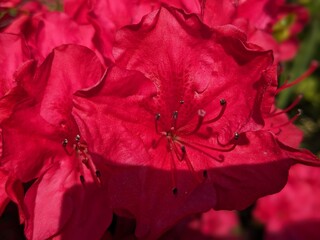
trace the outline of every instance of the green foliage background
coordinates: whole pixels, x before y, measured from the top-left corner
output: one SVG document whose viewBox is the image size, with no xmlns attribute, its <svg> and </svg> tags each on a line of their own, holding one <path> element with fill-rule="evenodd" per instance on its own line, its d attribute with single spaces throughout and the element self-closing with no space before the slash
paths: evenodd
<svg viewBox="0 0 320 240">
<path fill-rule="evenodd" d="M 301 108 L 303 111 L 303 115 L 295 123 L 304 131 L 305 135 L 302 147 L 308 148 L 320 158 L 320 66 L 314 73 L 302 82 L 280 93 L 277 100 L 278 107 L 283 108 L 287 107 L 301 92 L 304 96 L 304 97 L 297 107 Z M 301 4 L 308 8 L 310 13 L 310 19 L 309 23 L 299 37 L 301 41 L 299 50 L 297 56 L 291 61 L 284 64 L 284 71 L 280 79 L 280 84 L 282 84 L 287 77 L 293 80 L 305 72 L 308 68 L 312 60 L 316 60 L 320 63 L 320 0 L 292 0 L 288 2 Z M 295 111 L 291 111 L 289 115 L 294 115 Z"/>
</svg>

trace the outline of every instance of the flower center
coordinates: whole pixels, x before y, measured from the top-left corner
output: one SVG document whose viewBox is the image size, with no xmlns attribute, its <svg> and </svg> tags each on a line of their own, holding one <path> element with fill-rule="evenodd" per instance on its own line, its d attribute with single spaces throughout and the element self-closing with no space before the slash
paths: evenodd
<svg viewBox="0 0 320 240">
<path fill-rule="evenodd" d="M 200 153 L 218 162 L 224 162 L 224 156 L 220 154 L 214 157 L 213 153 L 226 152 L 232 151 L 236 146 L 234 141 L 240 137 L 237 131 L 234 135 L 234 139 L 227 144 L 220 144 L 217 138 L 216 142 L 217 146 L 212 145 L 208 140 L 212 135 L 212 133 L 207 136 L 199 133 L 200 128 L 205 125 L 207 126 L 214 123 L 220 119 L 223 115 L 227 106 L 227 103 L 225 99 L 221 99 L 220 102 L 221 109 L 217 116 L 211 119 L 205 120 L 206 111 L 200 108 L 197 112 L 197 122 L 192 121 L 182 126 L 177 126 L 177 122 L 179 114 L 179 110 L 174 111 L 172 114 L 170 127 L 167 129 L 161 129 L 161 126 L 169 126 L 161 122 L 161 113 L 155 113 L 155 127 L 156 133 L 160 136 L 158 140 L 154 142 L 153 147 L 157 148 L 162 140 L 166 138 L 166 149 L 170 158 L 170 163 L 172 174 L 172 193 L 177 196 L 178 190 L 176 182 L 176 161 L 185 162 L 197 182 L 201 182 L 203 177 L 205 180 L 208 176 L 207 170 L 203 170 L 201 178 L 196 172 L 190 159 L 187 152 L 187 148 Z M 180 101 L 180 106 L 184 104 L 183 100 Z"/>
<path fill-rule="evenodd" d="M 62 141 L 62 145 L 66 153 L 70 156 L 74 157 L 76 160 L 77 164 L 77 168 L 79 172 L 79 178 L 82 184 L 83 185 L 84 185 L 86 181 L 84 175 L 84 165 L 90 172 L 92 177 L 96 183 L 100 185 L 101 183 L 101 174 L 99 170 L 97 170 L 88 152 L 87 144 L 85 142 L 81 141 L 81 138 L 79 134 L 77 134 L 74 139 L 71 146 L 69 146 L 69 141 L 67 138 Z"/>
</svg>

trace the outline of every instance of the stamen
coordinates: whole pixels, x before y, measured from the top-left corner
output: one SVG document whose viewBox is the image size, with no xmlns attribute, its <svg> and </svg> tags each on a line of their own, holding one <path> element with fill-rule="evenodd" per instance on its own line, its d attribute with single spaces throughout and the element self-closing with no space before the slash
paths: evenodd
<svg viewBox="0 0 320 240">
<path fill-rule="evenodd" d="M 173 194 L 176 195 L 178 192 L 176 181 L 176 168 L 174 160 L 174 155 L 173 155 L 171 146 L 169 142 L 168 143 L 167 149 L 170 153 L 170 158 L 171 174 L 171 179 L 173 188 L 172 189 Z M 167 158 L 167 154 L 166 153 L 165 159 Z"/>
<path fill-rule="evenodd" d="M 178 193 L 178 189 L 179 188 L 175 187 L 173 188 L 172 189 L 173 196 L 174 194 L 176 196 Z"/>
<path fill-rule="evenodd" d="M 64 139 L 62 142 L 62 145 L 64 150 L 68 156 L 72 156 L 72 155 L 74 151 L 73 149 L 71 152 L 70 152 L 67 147 L 68 143 L 68 139 Z"/>
<path fill-rule="evenodd" d="M 195 129 L 188 133 L 184 134 L 185 135 L 191 135 L 195 133 L 199 130 L 202 125 L 204 117 L 205 117 L 206 113 L 203 109 L 199 109 L 198 112 L 198 121 L 196 126 Z"/>
<path fill-rule="evenodd" d="M 186 152 L 186 150 L 184 146 L 183 146 L 180 148 L 185 150 L 183 150 L 184 152 L 184 160 L 186 163 L 189 169 L 194 177 L 196 181 L 200 183 L 201 181 L 201 180 L 198 175 L 197 175 L 193 166 Z"/>
<path fill-rule="evenodd" d="M 286 81 L 282 86 L 277 89 L 276 94 L 277 94 L 282 91 L 295 85 L 302 81 L 309 76 L 315 71 L 318 66 L 319 65 L 317 61 L 312 61 L 312 62 L 308 70 L 305 72 L 299 77 L 290 83 L 286 83 L 289 81 Z"/>
<path fill-rule="evenodd" d="M 172 117 L 173 121 L 171 130 L 177 129 L 176 128 L 177 121 L 178 115 L 178 111 L 174 111 L 172 115 Z"/>
<path fill-rule="evenodd" d="M 86 158 L 82 159 L 82 163 L 88 168 L 86 169 L 90 169 L 89 163 L 89 159 L 85 157 Z"/>
<path fill-rule="evenodd" d="M 184 100 L 180 100 L 180 103 L 181 105 L 184 104 Z"/>
<path fill-rule="evenodd" d="M 181 146 L 182 156 L 181 155 L 181 160 L 184 160 L 186 156 L 186 150 L 185 146 Z"/>
<path fill-rule="evenodd" d="M 272 129 L 279 128 L 281 128 L 288 125 L 292 123 L 298 119 L 298 117 L 302 115 L 302 110 L 300 109 L 298 109 L 296 114 L 291 119 L 285 123 L 282 124 L 278 126 L 272 127 Z"/>
<path fill-rule="evenodd" d="M 156 133 L 159 134 L 160 134 L 158 127 L 158 121 L 159 121 L 161 116 L 160 113 L 157 113 L 155 116 L 155 125 Z"/>
<path fill-rule="evenodd" d="M 78 133 L 75 138 L 75 141 L 78 142 L 80 141 L 80 135 Z"/>
<path fill-rule="evenodd" d="M 97 171 L 96 169 L 95 174 L 97 178 L 98 183 L 101 184 L 101 173 L 98 169 Z"/>
<path fill-rule="evenodd" d="M 203 154 L 214 160 L 218 162 L 223 162 L 224 160 L 224 159 L 223 155 L 219 155 L 220 158 L 215 157 L 208 153 L 204 151 L 200 148 L 196 146 L 194 146 L 185 142 L 180 142 L 191 148 L 202 153 Z"/>
<path fill-rule="evenodd" d="M 203 176 L 204 178 L 208 178 L 208 174 L 207 170 L 204 170 L 203 172 Z"/>
<path fill-rule="evenodd" d="M 101 176 L 101 172 L 99 170 L 95 170 L 97 171 L 95 172 L 97 177 L 100 178 Z"/>
<path fill-rule="evenodd" d="M 274 113 L 269 116 L 268 117 L 268 118 L 280 115 L 281 114 L 286 113 L 293 109 L 301 100 L 303 97 L 302 93 L 301 95 L 300 93 L 297 98 L 293 101 L 295 102 L 291 102 L 293 103 L 291 104 L 285 109 L 276 113 Z"/>
<path fill-rule="evenodd" d="M 156 149 L 159 145 L 162 139 L 164 139 L 165 135 L 161 135 L 158 140 L 153 140 L 152 143 L 152 148 Z"/>
<path fill-rule="evenodd" d="M 174 120 L 176 120 L 178 116 L 178 111 L 174 111 L 173 114 L 173 116 L 172 116 Z"/>
<path fill-rule="evenodd" d="M 217 148 L 203 144 L 198 142 L 194 142 L 190 141 L 186 142 L 180 139 L 178 141 L 186 145 L 191 146 L 191 144 L 201 147 L 209 149 L 214 151 L 225 152 L 229 152 L 233 150 L 236 146 L 236 144 L 232 144 L 231 147 L 227 148 Z"/>
<path fill-rule="evenodd" d="M 62 146 L 65 147 L 66 147 L 68 143 L 68 139 L 64 139 L 62 142 Z"/>
<path fill-rule="evenodd" d="M 204 124 L 207 124 L 215 122 L 220 119 L 223 115 L 226 109 L 227 103 L 225 99 L 221 99 L 220 101 L 221 109 L 218 115 L 214 118 L 210 120 L 205 121 Z"/>
<path fill-rule="evenodd" d="M 75 138 L 75 143 L 73 143 L 73 151 L 70 153 L 66 147 L 68 143 L 68 139 L 64 139 L 62 143 L 63 146 L 66 153 L 70 156 L 72 156 L 75 151 L 76 155 L 75 159 L 77 159 L 78 169 L 80 176 L 80 180 L 83 185 L 85 181 L 84 174 L 85 176 L 83 165 L 87 166 L 86 167 L 90 172 L 93 179 L 99 184 L 101 184 L 101 179 L 100 181 L 101 173 L 95 167 L 95 166 L 90 156 L 89 154 L 88 156 L 88 151 L 86 143 L 84 143 L 80 142 L 80 138 L 81 139 L 79 134 L 77 134 Z"/>
<path fill-rule="evenodd" d="M 225 105 L 226 104 L 226 100 L 224 99 L 220 99 L 220 105 Z"/>
<path fill-rule="evenodd" d="M 180 153 L 176 145 L 171 138 L 167 140 L 169 141 L 168 143 L 170 146 L 170 150 L 173 150 L 175 154 L 175 155 L 179 161 L 182 161 L 183 159 L 182 153 Z"/>
<path fill-rule="evenodd" d="M 84 186 L 85 182 L 85 179 L 83 175 L 80 175 L 80 181 Z"/>
<path fill-rule="evenodd" d="M 161 113 L 157 113 L 155 116 L 155 119 L 158 121 L 159 120 L 161 115 L 159 114 Z"/>
<path fill-rule="evenodd" d="M 239 139 L 239 134 L 240 133 L 236 132 L 234 134 L 234 139 L 237 140 Z"/>
</svg>

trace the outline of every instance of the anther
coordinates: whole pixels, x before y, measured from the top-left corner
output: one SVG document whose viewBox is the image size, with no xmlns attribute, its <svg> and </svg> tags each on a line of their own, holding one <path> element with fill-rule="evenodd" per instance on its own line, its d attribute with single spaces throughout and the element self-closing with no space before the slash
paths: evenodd
<svg viewBox="0 0 320 240">
<path fill-rule="evenodd" d="M 62 142 L 63 147 L 66 147 L 68 143 L 68 139 L 64 139 Z"/>
<path fill-rule="evenodd" d="M 206 114 L 205 110 L 201 109 L 199 109 L 198 112 L 198 116 L 203 118 Z"/>
<path fill-rule="evenodd" d="M 181 155 L 181 160 L 185 160 L 184 159 L 186 155 L 186 150 L 185 146 L 181 146 L 182 156 Z"/>
<path fill-rule="evenodd" d="M 226 100 L 224 99 L 220 99 L 220 105 L 222 105 L 222 106 L 226 104 Z"/>
<path fill-rule="evenodd" d="M 156 133 L 159 134 L 160 134 L 159 131 L 158 126 L 158 122 L 160 118 L 161 114 L 160 116 L 160 113 L 157 113 L 155 116 L 155 125 Z"/>
<path fill-rule="evenodd" d="M 208 176 L 207 170 L 204 170 L 203 173 L 203 177 L 205 178 L 209 177 Z"/>
<path fill-rule="evenodd" d="M 173 195 L 177 195 L 178 191 L 177 187 L 174 187 L 172 190 Z"/>
<path fill-rule="evenodd" d="M 220 99 L 221 110 L 220 111 L 218 115 L 214 118 L 210 120 L 205 121 L 204 123 L 207 124 L 215 122 L 220 119 L 223 115 L 226 109 L 227 105 L 227 101 L 224 99 Z"/>
<path fill-rule="evenodd" d="M 180 103 L 181 105 L 184 104 L 184 100 L 180 100 Z"/>
<path fill-rule="evenodd" d="M 80 141 L 80 135 L 78 133 L 75 138 L 75 141 L 78 142 Z"/>
<path fill-rule="evenodd" d="M 178 117 L 178 111 L 174 111 L 173 114 L 173 116 L 172 116 L 175 121 Z"/>
<path fill-rule="evenodd" d="M 159 114 L 161 113 L 157 113 L 155 116 L 155 120 L 159 120 L 161 115 Z"/>
<path fill-rule="evenodd" d="M 300 116 L 301 116 L 303 112 L 302 109 L 297 109 L 297 114 L 295 115 Z"/>
<path fill-rule="evenodd" d="M 99 178 L 101 177 L 101 172 L 98 170 L 96 170 L 95 173 L 96 177 Z"/>
<path fill-rule="evenodd" d="M 83 185 L 85 183 L 85 179 L 83 175 L 80 175 L 80 180 Z"/>
<path fill-rule="evenodd" d="M 240 133 L 236 132 L 234 134 L 234 139 L 237 140 L 239 139 L 239 134 Z"/>
</svg>

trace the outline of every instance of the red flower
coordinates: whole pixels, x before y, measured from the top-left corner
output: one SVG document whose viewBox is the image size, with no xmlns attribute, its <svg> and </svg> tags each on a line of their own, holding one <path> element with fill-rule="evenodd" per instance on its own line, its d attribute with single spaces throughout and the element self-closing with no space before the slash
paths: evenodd
<svg viewBox="0 0 320 240">
<path fill-rule="evenodd" d="M 94 35 L 94 29 L 92 25 L 80 25 L 74 21 L 67 15 L 61 12 L 50 12 L 45 9 L 41 9 L 36 13 L 31 14 L 23 13 L 3 31 L 7 33 L 12 33 L 23 36 L 30 50 L 34 59 L 43 61 L 52 50 L 54 48 L 64 44 L 79 44 L 88 47 L 100 55 L 93 43 L 92 39 Z"/>
<path fill-rule="evenodd" d="M 106 186 L 100 186 L 91 180 L 90 172 L 86 171 L 82 175 L 86 182 L 82 186 L 79 179 L 79 170 L 68 156 L 64 159 L 60 158 L 55 164 L 34 183 L 28 191 L 25 198 L 25 207 L 26 217 L 25 234 L 28 239 L 32 239 L 39 240 L 51 238 L 53 235 L 55 239 L 100 239 L 104 232 L 108 227 L 112 219 L 112 212 L 108 203 L 108 197 Z M 106 176 L 102 177 L 104 182 L 108 181 Z"/>
<path fill-rule="evenodd" d="M 114 60 L 112 54 L 112 48 L 115 36 L 117 30 L 126 25 L 138 23 L 143 16 L 159 8 L 162 3 L 167 3 L 173 6 L 183 9 L 188 12 L 195 12 L 200 13 L 200 5 L 198 0 L 145 0 L 141 1 L 121 0 L 116 1 L 108 0 L 82 1 L 79 5 L 79 1 L 72 1 L 68 0 L 64 2 L 67 14 L 68 14 L 82 24 L 92 24 L 96 30 L 95 35 L 93 40 L 95 45 L 104 57 L 107 63 Z"/>
<path fill-rule="evenodd" d="M 301 115 L 302 111 L 301 109 L 298 109 L 295 115 L 290 119 L 288 118 L 287 113 L 298 105 L 303 96 L 299 95 L 286 109 L 278 109 L 275 105 L 274 101 L 271 111 L 266 106 L 267 111 L 264 111 L 264 115 L 265 125 L 263 130 L 271 132 L 279 145 L 288 156 L 290 158 L 294 159 L 298 162 L 308 165 L 319 166 L 320 162 L 319 159 L 306 149 L 298 149 L 303 137 L 303 132 L 292 123 Z M 269 105 L 270 103 L 270 95 L 277 94 L 282 91 L 293 86 L 298 83 L 302 81 L 315 71 L 318 66 L 318 62 L 313 61 L 310 66 L 308 70 L 299 77 L 290 83 L 286 82 L 276 90 L 276 92 L 270 90 L 266 96 L 269 96 L 264 99 L 265 103 L 262 105 Z M 273 88 L 277 87 L 273 83 Z"/>
<path fill-rule="evenodd" d="M 272 87 L 273 94 L 266 94 L 270 84 L 274 84 L 275 77 L 271 54 L 245 42 L 246 38 L 244 34 L 230 25 L 211 29 L 201 23 L 195 15 L 187 15 L 178 10 L 166 7 L 145 17 L 141 23 L 124 28 L 118 32 L 114 53 L 117 65 L 126 70 L 115 67 L 109 70 L 105 80 L 89 91 L 80 91 L 75 99 L 76 107 L 74 114 L 81 130 L 88 141 L 93 143 L 89 150 L 104 157 L 112 167 L 109 185 L 112 206 L 119 215 L 135 217 L 137 221 L 136 236 L 143 238 L 155 238 L 184 216 L 212 208 L 221 209 L 240 209 L 246 207 L 257 198 L 280 190 L 285 183 L 289 166 L 294 162 L 279 146 L 272 135 L 267 131 L 256 131 L 262 128 L 263 122 L 261 109 L 263 100 L 263 111 L 270 109 L 272 102 L 262 99 L 274 97 L 276 87 Z M 93 136 L 104 136 L 99 139 Z M 146 86 L 154 83 L 154 87 Z"/>
<path fill-rule="evenodd" d="M 234 240 L 241 239 L 241 237 L 236 235 L 235 230 L 240 227 L 237 214 L 235 211 L 218 211 L 210 210 L 210 211 L 194 216 L 184 219 L 172 229 L 170 230 L 159 239 L 164 240 L 171 240 L 178 239 L 191 240 L 195 239 L 204 240 L 217 239 Z"/>
<path fill-rule="evenodd" d="M 26 45 L 19 35 L 3 33 L 0 33 L 0 63 L 2 67 L 0 69 L 0 99 L 13 88 L 16 84 L 14 77 L 15 72 L 19 66 L 30 58 L 30 54 Z"/>
<path fill-rule="evenodd" d="M 213 26 L 230 23 L 236 25 L 247 33 L 248 37 L 248 41 L 258 45 L 267 50 L 272 48 L 276 61 L 282 61 L 292 59 L 296 54 L 298 47 L 297 35 L 307 23 L 308 19 L 308 13 L 306 9 L 300 6 L 291 5 L 282 0 L 267 0 L 257 1 L 253 0 L 235 1 L 225 1 L 210 0 L 206 1 L 202 1 L 202 12 L 201 16 L 206 24 Z M 225 14 L 220 14 L 222 12 Z"/>
<path fill-rule="evenodd" d="M 1 170 L 9 173 L 12 177 L 24 182 L 39 178 L 28 190 L 25 201 L 26 227 L 26 236 L 31 239 L 46 239 L 54 235 L 69 236 L 77 227 L 77 233 L 81 236 L 90 232 L 93 228 L 97 237 L 101 236 L 110 223 L 112 215 L 106 199 L 105 189 L 99 186 L 102 178 L 101 173 L 97 168 L 99 157 L 90 155 L 87 151 L 89 143 L 83 139 L 71 113 L 72 107 L 72 94 L 78 90 L 92 86 L 100 79 L 104 71 L 103 67 L 94 53 L 85 47 L 70 45 L 63 45 L 53 51 L 46 59 L 40 67 L 36 69 L 36 63 L 32 61 L 17 73 L 18 85 L 12 96 L 16 101 L 11 116 L 0 123 L 2 130 L 2 145 Z M 99 224 L 94 223 L 96 217 L 100 219 L 103 214 L 103 221 Z M 101 207 L 101 200 L 105 203 L 105 207 Z M 43 221 L 43 216 L 46 216 L 46 221 Z M 48 198 L 52 203 L 48 205 Z M 81 210 L 85 207 L 86 211 Z"/>
<path fill-rule="evenodd" d="M 20 179 L 25 182 L 39 176 L 39 174 L 44 167 L 52 162 L 52 156 L 61 154 L 65 156 L 67 147 L 65 151 L 60 142 L 67 138 L 70 142 L 67 146 L 72 145 L 79 132 L 71 115 L 72 103 L 71 98 L 73 93 L 80 89 L 92 86 L 102 75 L 103 69 L 99 61 L 93 53 L 84 47 L 79 47 L 70 45 L 57 48 L 38 69 L 35 69 L 36 65 L 32 62 L 18 74 L 19 83 L 20 90 L 15 94 L 17 104 L 16 109 L 8 120 L 1 123 L 3 139 L 3 152 L 2 167 Z M 85 58 L 90 64 L 81 61 Z M 31 155 L 32 161 L 27 161 Z M 68 69 L 64 67 L 68 64 Z M 78 68 L 84 66 L 81 70 Z"/>
<path fill-rule="evenodd" d="M 8 175 L 5 172 L 1 171 L 0 172 L 0 216 L 1 216 L 6 206 L 9 202 L 10 200 L 6 193 L 5 186 L 6 183 L 8 179 Z M 1 145 L 0 147 L 2 147 Z"/>
<path fill-rule="evenodd" d="M 12 114 L 13 107 L 16 103 L 16 97 L 13 97 L 17 94 L 16 87 L 17 83 L 15 80 L 15 74 L 19 66 L 21 71 L 24 67 L 23 63 L 29 59 L 30 55 L 26 46 L 20 36 L 12 34 L 0 33 L 0 62 L 2 66 L 0 70 L 0 124 Z M 14 201 L 18 206 L 20 210 L 19 212 L 20 216 L 20 222 L 23 222 L 24 218 L 23 212 L 21 211 L 23 198 L 23 191 L 21 183 L 13 177 L 12 177 L 10 173 L 6 171 L 0 170 L 0 216 L 10 200 Z M 4 155 L 3 147 L 2 130 L 0 126 L 0 159 L 2 159 Z"/>
<path fill-rule="evenodd" d="M 319 177 L 320 169 L 296 165 L 290 171 L 288 183 L 280 193 L 262 198 L 258 200 L 254 214 L 256 218 L 266 225 L 267 234 L 266 239 L 294 239 L 318 239 L 320 236 L 318 229 L 320 221 L 320 203 L 319 199 L 320 191 L 320 179 Z"/>
</svg>

